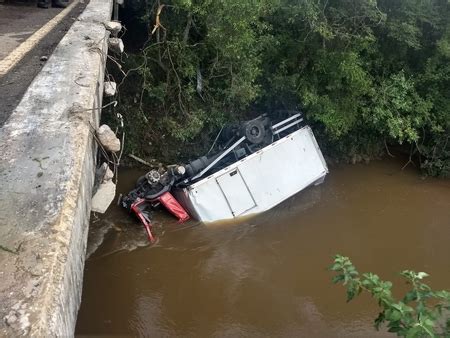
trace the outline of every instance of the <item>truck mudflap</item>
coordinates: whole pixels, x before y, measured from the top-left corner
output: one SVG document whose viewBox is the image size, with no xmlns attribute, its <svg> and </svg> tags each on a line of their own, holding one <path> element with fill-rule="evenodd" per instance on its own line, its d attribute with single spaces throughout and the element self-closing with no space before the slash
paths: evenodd
<svg viewBox="0 0 450 338">
<path fill-rule="evenodd" d="M 151 208 L 151 204 L 149 201 L 142 198 L 137 198 L 133 204 L 131 206 L 131 211 L 133 211 L 139 219 L 144 226 L 145 230 L 146 230 L 149 241 L 153 243 L 155 241 L 155 237 L 153 235 L 151 231 L 152 225 L 149 212 L 146 208 Z"/>
<path fill-rule="evenodd" d="M 169 191 L 164 193 L 156 199 L 172 214 L 176 217 L 177 217 L 179 222 L 181 223 L 186 221 L 189 220 L 190 216 Z"/>
<path fill-rule="evenodd" d="M 155 237 L 152 232 L 152 224 L 150 214 L 150 209 L 154 206 L 158 204 L 162 205 L 173 215 L 177 218 L 179 223 L 184 222 L 190 219 L 189 215 L 173 196 L 170 192 L 166 192 L 153 199 L 137 198 L 132 204 L 130 209 L 134 212 L 143 225 L 146 231 L 149 241 L 153 243 L 155 241 Z"/>
</svg>

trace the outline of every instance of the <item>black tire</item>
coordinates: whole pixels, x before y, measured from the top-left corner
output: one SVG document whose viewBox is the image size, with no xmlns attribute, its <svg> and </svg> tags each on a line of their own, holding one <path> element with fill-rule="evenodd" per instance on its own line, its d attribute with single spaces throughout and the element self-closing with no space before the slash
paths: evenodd
<svg viewBox="0 0 450 338">
<path fill-rule="evenodd" d="M 247 122 L 244 127 L 243 133 L 246 137 L 249 142 L 255 144 L 259 144 L 263 142 L 266 133 L 265 128 L 265 127 L 262 121 L 256 119 L 251 121 Z"/>
<path fill-rule="evenodd" d="M 145 199 L 150 200 L 152 200 L 171 190 L 171 185 L 165 185 L 167 186 L 163 186 L 162 189 L 155 193 L 146 195 L 145 198 Z"/>
</svg>

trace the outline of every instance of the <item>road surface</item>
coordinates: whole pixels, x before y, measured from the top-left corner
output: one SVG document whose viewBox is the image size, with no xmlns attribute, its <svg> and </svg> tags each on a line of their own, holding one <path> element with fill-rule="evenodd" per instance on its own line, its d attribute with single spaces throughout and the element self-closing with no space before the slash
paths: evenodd
<svg viewBox="0 0 450 338">
<path fill-rule="evenodd" d="M 78 2 L 65 12 L 61 9 L 55 8 L 43 9 L 37 8 L 35 1 L 26 2 L 9 1 L 0 3 L 0 48 L 0 102 L 0 126 L 2 126 L 20 101 L 27 88 L 45 63 L 44 58 L 50 56 L 53 50 L 87 4 Z"/>
</svg>

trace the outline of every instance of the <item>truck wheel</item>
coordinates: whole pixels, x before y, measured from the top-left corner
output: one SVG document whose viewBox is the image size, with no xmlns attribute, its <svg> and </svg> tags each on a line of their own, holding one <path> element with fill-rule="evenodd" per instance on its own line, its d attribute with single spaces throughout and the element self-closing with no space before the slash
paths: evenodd
<svg viewBox="0 0 450 338">
<path fill-rule="evenodd" d="M 246 137 L 248 141 L 254 144 L 259 144 L 264 141 L 265 133 L 266 133 L 264 125 L 262 121 L 258 120 L 252 120 L 245 124 L 244 129 L 244 133 L 243 133 Z"/>
</svg>

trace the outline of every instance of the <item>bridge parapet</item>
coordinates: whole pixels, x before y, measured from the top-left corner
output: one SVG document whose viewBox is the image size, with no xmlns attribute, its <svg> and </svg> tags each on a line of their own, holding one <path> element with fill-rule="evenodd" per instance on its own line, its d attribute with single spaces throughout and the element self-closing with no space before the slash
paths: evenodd
<svg viewBox="0 0 450 338">
<path fill-rule="evenodd" d="M 0 336 L 26 334 L 34 336 L 73 336 L 80 300 L 94 175 L 96 146 L 93 142 L 93 128 L 98 127 L 102 96 L 108 37 L 104 24 L 111 19 L 112 0 L 91 0 L 85 10 L 60 42 L 42 70 L 29 87 L 20 103 L 0 131 L 0 261 Z"/>
</svg>

